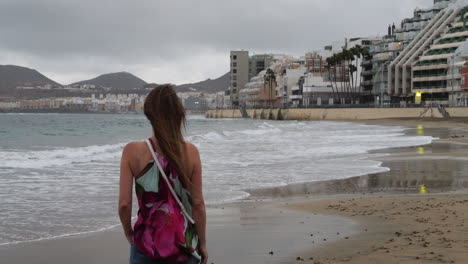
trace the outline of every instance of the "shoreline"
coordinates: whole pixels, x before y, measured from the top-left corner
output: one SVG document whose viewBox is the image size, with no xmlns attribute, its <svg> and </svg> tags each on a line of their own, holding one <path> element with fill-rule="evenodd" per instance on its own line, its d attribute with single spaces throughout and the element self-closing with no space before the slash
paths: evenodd
<svg viewBox="0 0 468 264">
<path fill-rule="evenodd" d="M 354 236 L 346 237 L 340 241 L 307 250 L 300 253 L 309 264 L 334 263 L 464 263 L 468 257 L 468 240 L 462 235 L 468 233 L 468 228 L 465 224 L 468 218 L 465 208 L 468 203 L 468 168 L 466 164 L 468 153 L 468 123 L 466 119 L 448 121 L 420 120 L 393 120 L 366 121 L 361 123 L 380 125 L 394 125 L 407 127 L 406 134 L 430 135 L 439 138 L 430 144 L 418 147 L 390 149 L 376 151 L 373 153 L 391 153 L 381 158 L 382 166 L 391 168 L 389 172 L 349 179 L 340 183 L 348 182 L 347 186 L 354 184 L 360 188 L 351 189 L 351 195 L 347 197 L 332 197 L 322 196 L 323 200 L 302 202 L 286 206 L 291 209 L 344 217 L 360 222 L 360 232 Z M 427 185 L 428 194 L 419 195 L 419 186 L 422 182 Z"/>
<path fill-rule="evenodd" d="M 367 200 L 382 196 L 391 197 L 397 194 L 406 194 L 402 197 L 417 198 L 418 184 L 405 187 L 398 185 L 396 181 L 383 181 L 385 179 L 397 177 L 401 166 L 405 167 L 404 161 L 409 157 L 422 159 L 423 167 L 432 162 L 427 158 L 433 155 L 447 155 L 443 159 L 462 153 L 467 142 L 462 138 L 449 138 L 422 146 L 427 150 L 422 156 L 418 151 L 418 147 L 379 150 L 371 153 L 390 153 L 390 156 L 382 156 L 382 167 L 389 167 L 392 171 L 338 180 L 294 184 L 283 186 L 253 190 L 247 199 L 207 206 L 211 216 L 209 227 L 210 237 L 214 238 L 211 246 L 217 251 L 226 251 L 229 245 L 229 241 L 237 243 L 246 239 L 253 240 L 257 243 L 246 243 L 245 247 L 239 246 L 246 256 L 256 260 L 248 263 L 296 263 L 297 256 L 304 256 L 305 261 L 329 261 L 326 253 L 338 243 L 343 243 L 343 237 L 330 233 L 322 235 L 326 241 L 311 240 L 317 242 L 312 247 L 309 235 L 310 231 L 320 225 L 319 221 L 332 222 L 333 224 L 320 227 L 329 230 L 335 230 L 340 224 L 355 230 L 357 233 L 340 230 L 339 234 L 346 234 L 350 237 L 359 237 L 362 233 L 361 227 L 367 220 L 321 208 L 326 203 L 339 203 L 351 199 Z M 14 263 L 23 263 L 26 256 L 57 247 L 67 252 L 65 245 L 76 249 L 84 254 L 81 259 L 70 263 L 81 263 L 95 259 L 103 260 L 99 263 L 124 263 L 128 255 L 128 249 L 118 226 L 104 230 L 33 242 L 25 242 L 0 246 L 0 252 Z M 438 186 L 428 186 L 429 192 L 447 192 L 456 187 L 461 189 L 468 188 L 468 179 L 458 179 L 454 178 L 444 182 L 437 181 Z M 446 122 L 440 128 L 440 121 L 434 122 L 438 125 L 431 126 L 430 121 L 420 121 L 425 125 L 424 134 L 451 135 L 454 123 Z M 289 247 L 287 244 L 265 245 L 269 250 L 258 245 L 261 241 L 256 240 L 256 236 L 265 241 L 275 240 L 275 236 L 283 237 L 293 246 Z M 386 120 L 383 124 L 379 121 L 363 122 L 379 125 L 395 125 L 407 127 L 410 120 Z M 216 263 L 235 263 L 235 255 L 230 256 L 228 261 L 220 260 L 224 255 L 211 251 L 212 260 Z M 102 248 L 104 252 L 118 250 L 111 260 L 101 252 L 96 252 L 95 247 Z M 235 239 L 226 239 L 226 228 L 238 231 L 230 233 Z M 419 134 L 418 129 L 409 127 L 405 132 Z M 46 258 L 39 258 L 32 263 L 47 263 Z M 465 122 L 462 127 L 465 133 L 468 126 Z M 282 231 L 266 235 L 278 228 Z M 405 176 L 409 175 L 412 170 L 407 170 Z M 297 207 L 302 204 L 307 210 Z M 65 259 L 57 255 L 56 260 Z M 454 148 L 454 144 L 463 144 Z M 454 186 L 453 181 L 461 185 Z M 288 210 L 286 217 L 283 210 Z M 428 176 L 422 172 L 420 176 Z M 296 224 L 291 228 L 291 222 Z M 313 254 L 314 260 L 309 259 Z M 426 197 L 433 197 L 432 193 Z M 288 228 L 281 228 L 284 224 Z M 262 229 L 258 234 L 254 232 Z M 446 165 L 443 161 L 440 166 Z M 270 223 L 264 228 L 265 223 Z M 317 237 L 319 233 L 313 233 Z M 89 243 L 88 247 L 83 245 Z"/>
</svg>

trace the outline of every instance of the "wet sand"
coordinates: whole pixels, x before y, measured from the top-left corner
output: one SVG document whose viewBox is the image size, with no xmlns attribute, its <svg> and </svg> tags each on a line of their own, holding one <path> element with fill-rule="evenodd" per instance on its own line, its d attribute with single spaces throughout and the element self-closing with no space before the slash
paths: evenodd
<svg viewBox="0 0 468 264">
<path fill-rule="evenodd" d="M 208 238 L 210 258 L 209 263 L 229 264 L 294 263 L 448 263 L 464 263 L 468 257 L 467 203 L 468 196 L 465 192 L 468 185 L 468 143 L 466 139 L 468 123 L 464 120 L 441 121 L 425 120 L 380 120 L 366 123 L 411 127 L 406 133 L 417 135 L 431 135 L 440 139 L 428 145 L 408 148 L 387 149 L 373 152 L 373 159 L 384 162 L 382 166 L 390 168 L 389 172 L 363 176 L 342 180 L 305 183 L 250 191 L 252 196 L 242 202 L 208 207 Z M 1 263 L 128 263 L 129 248 L 118 227 L 105 231 L 92 234 L 0 247 Z M 429 194 L 418 195 L 420 184 L 426 184 Z"/>
<path fill-rule="evenodd" d="M 316 246 L 340 239 L 330 232 L 336 230 L 347 235 L 354 235 L 357 230 L 357 223 L 351 220 L 336 216 L 316 215 L 301 211 L 278 207 L 279 199 L 272 202 L 250 200 L 239 203 L 229 204 L 215 207 L 211 206 L 208 210 L 208 228 L 207 233 L 210 258 L 209 263 L 231 264 L 248 263 L 266 264 L 271 263 L 290 263 L 292 255 L 299 251 L 309 249 L 311 244 L 311 234 L 315 234 Z M 32 263 L 36 264 L 55 263 L 79 264 L 86 263 L 128 263 L 129 253 L 129 246 L 124 238 L 120 228 L 114 228 L 109 230 L 92 234 L 13 245 L 0 247 L 0 263 Z M 291 200 L 284 200 L 281 204 L 287 204 Z"/>
<path fill-rule="evenodd" d="M 315 184 L 303 184 L 300 193 L 310 195 L 317 191 L 317 184 L 326 190 L 319 193 L 342 192 L 351 193 L 348 197 L 325 198 L 320 201 L 310 201 L 288 205 L 288 208 L 314 213 L 347 217 L 360 223 L 358 235 L 346 236 L 336 233 L 342 240 L 298 253 L 300 258 L 299 262 L 316 264 L 323 263 L 468 263 L 468 159 L 467 120 L 436 121 L 428 120 L 380 120 L 365 123 L 406 126 L 411 128 L 407 134 L 428 135 L 441 138 L 428 145 L 408 148 L 389 149 L 374 152 L 385 168 L 389 167 L 391 171 L 374 175 L 368 175 L 335 182 L 323 182 Z M 284 190 L 275 190 L 275 194 L 292 193 L 291 189 L 298 190 L 299 186 L 289 186 Z M 419 194 L 422 183 L 427 186 L 428 194 Z M 379 153 L 390 153 L 391 155 L 378 156 Z"/>
</svg>

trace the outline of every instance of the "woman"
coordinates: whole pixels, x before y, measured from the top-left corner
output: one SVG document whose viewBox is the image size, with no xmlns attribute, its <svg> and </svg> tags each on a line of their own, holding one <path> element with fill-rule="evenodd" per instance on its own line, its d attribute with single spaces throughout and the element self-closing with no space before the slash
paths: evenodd
<svg viewBox="0 0 468 264">
<path fill-rule="evenodd" d="M 190 264 L 199 263 L 206 264 L 208 258 L 205 235 L 206 216 L 202 188 L 201 163 L 199 153 L 195 146 L 185 141 L 182 135 L 182 130 L 185 124 L 185 111 L 179 99 L 171 85 L 161 85 L 151 91 L 145 100 L 144 113 L 152 125 L 153 135 L 149 140 L 141 142 L 133 142 L 126 145 L 123 151 L 121 162 L 120 179 L 119 214 L 125 235 L 131 246 L 130 264 L 150 263 L 155 264 Z M 135 182 L 135 190 L 139 205 L 138 218 L 133 229 L 131 225 L 132 205 L 132 194 L 133 182 Z"/>
</svg>

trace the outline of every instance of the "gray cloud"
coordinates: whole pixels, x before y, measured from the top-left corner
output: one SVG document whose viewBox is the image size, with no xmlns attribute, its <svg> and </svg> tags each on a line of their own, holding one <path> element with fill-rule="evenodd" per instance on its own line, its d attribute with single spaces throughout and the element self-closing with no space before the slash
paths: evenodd
<svg viewBox="0 0 468 264">
<path fill-rule="evenodd" d="M 316 50 L 333 41 L 349 37 L 385 35 L 387 25 L 412 15 L 414 7 L 429 7 L 432 0 L 244 0 L 231 1 L 223 0 L 174 1 L 152 0 L 83 0 L 79 1 L 63 0 L 0 0 L 0 64 L 17 64 L 35 68 L 64 84 L 108 72 L 125 70 L 133 73 L 148 81 L 181 83 L 216 77 L 228 71 L 228 52 L 232 49 L 245 49 L 256 52 L 278 52 L 299 55 L 311 50 Z"/>
</svg>

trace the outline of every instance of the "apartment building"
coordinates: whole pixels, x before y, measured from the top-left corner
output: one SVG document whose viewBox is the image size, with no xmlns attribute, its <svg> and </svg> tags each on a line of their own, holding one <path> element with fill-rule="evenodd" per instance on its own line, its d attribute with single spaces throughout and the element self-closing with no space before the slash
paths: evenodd
<svg viewBox="0 0 468 264">
<path fill-rule="evenodd" d="M 373 100 L 377 104 L 390 103 L 390 97 L 388 94 L 388 70 L 390 65 L 421 31 L 439 12 L 445 8 L 452 2 L 457 0 L 434 0 L 434 4 L 430 8 L 422 9 L 415 9 L 411 18 L 407 18 L 402 20 L 399 26 L 393 24 L 388 26 L 387 34 L 379 39 L 374 39 L 362 45 L 368 49 L 370 54 L 363 62 L 363 71 L 362 75 L 363 81 L 362 85 L 365 92 L 369 94 L 367 101 Z"/>
<path fill-rule="evenodd" d="M 271 54 L 260 54 L 249 56 L 249 51 L 231 51 L 230 58 L 230 63 L 231 85 L 229 92 L 230 96 L 230 100 L 233 106 L 239 106 L 239 91 L 244 88 L 247 83 L 261 72 L 265 70 L 272 65 L 275 61 L 275 56 Z"/>
<path fill-rule="evenodd" d="M 457 97 L 452 99 L 459 101 L 462 95 L 462 90 L 461 83 L 462 77 L 460 69 L 463 65 L 457 67 L 455 63 L 459 48 L 463 46 L 468 37 L 468 26 L 465 25 L 468 21 L 468 7 L 464 7 L 452 22 L 449 23 L 445 33 L 441 34 L 440 38 L 434 41 L 431 46 L 423 52 L 422 56 L 417 59 L 412 65 L 412 76 L 411 89 L 412 93 L 421 94 L 423 101 L 436 101 L 451 105 L 452 96 Z"/>
<path fill-rule="evenodd" d="M 230 90 L 229 88 L 230 99 L 234 107 L 239 105 L 239 91 L 245 87 L 249 80 L 249 51 L 231 51 L 230 56 Z"/>
<path fill-rule="evenodd" d="M 254 77 L 258 75 L 261 72 L 265 70 L 273 64 L 274 60 L 274 56 L 270 54 L 257 54 L 259 55 L 254 55 L 250 56 L 249 61 L 249 80 Z"/>
<path fill-rule="evenodd" d="M 439 12 L 421 31 L 419 35 L 409 44 L 389 66 L 388 79 L 388 93 L 394 97 L 394 101 L 398 102 L 403 105 L 414 101 L 413 96 L 417 94 L 424 101 L 436 101 L 447 105 L 449 101 L 449 95 L 452 89 L 452 79 L 454 79 L 454 87 L 460 91 L 460 76 L 449 74 L 450 70 L 450 61 L 453 61 L 456 51 L 466 40 L 468 36 L 468 27 L 464 26 L 467 20 L 468 6 L 468 0 L 459 0 L 451 4 L 446 8 Z M 417 102 L 422 101 L 418 99 Z"/>
<path fill-rule="evenodd" d="M 403 50 L 399 52 L 397 57 L 389 64 L 387 76 L 387 93 L 393 97 L 393 102 L 403 104 L 412 101 L 413 92 L 411 90 L 411 85 L 412 65 L 443 33 L 447 31 L 448 24 L 454 20 L 461 9 L 457 7 L 461 1 L 452 0 L 440 1 L 434 1 L 434 5 L 430 8 L 425 10 L 420 10 L 421 17 L 424 18 L 424 22 L 417 25 L 425 25 L 412 40 L 407 39 L 403 46 Z"/>
<path fill-rule="evenodd" d="M 266 70 L 263 70 L 256 76 L 252 78 L 250 82 L 246 84 L 245 88 L 240 91 L 240 99 L 243 105 L 251 108 L 262 107 L 271 107 L 275 105 L 276 101 L 276 82 L 272 82 L 270 86 L 268 82 L 265 82 L 265 78 Z"/>
</svg>

